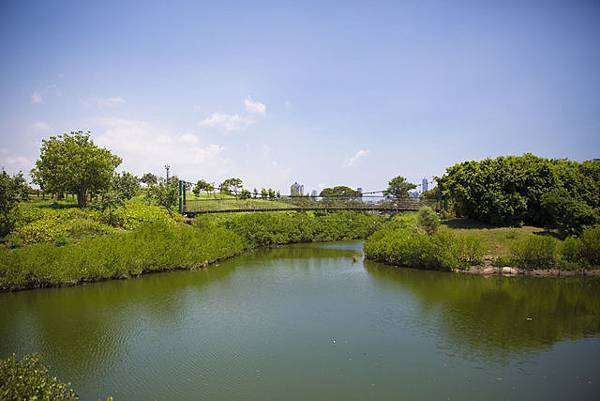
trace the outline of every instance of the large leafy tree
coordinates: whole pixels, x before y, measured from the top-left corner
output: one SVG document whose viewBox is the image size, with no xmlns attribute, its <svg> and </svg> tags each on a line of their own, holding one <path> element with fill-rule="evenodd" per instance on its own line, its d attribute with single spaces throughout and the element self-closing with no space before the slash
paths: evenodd
<svg viewBox="0 0 600 401">
<path fill-rule="evenodd" d="M 214 185 L 205 180 L 199 179 L 196 183 L 193 190 L 193 193 L 198 196 L 200 195 L 201 191 L 210 192 L 214 191 Z"/>
<path fill-rule="evenodd" d="M 13 218 L 11 218 L 11 213 L 21 200 L 27 200 L 29 188 L 21 172 L 15 175 L 9 175 L 6 171 L 2 170 L 0 177 L 0 235 L 6 235 L 13 229 Z"/>
<path fill-rule="evenodd" d="M 320 192 L 320 196 L 325 198 L 330 197 L 352 198 L 356 198 L 360 196 L 360 192 L 357 191 L 347 186 L 335 186 L 331 188 L 325 188 Z"/>
<path fill-rule="evenodd" d="M 151 185 L 146 193 L 147 198 L 156 204 L 165 208 L 168 213 L 172 215 L 174 209 L 177 205 L 179 198 L 179 179 L 176 177 L 171 177 L 167 180 L 161 178 L 156 185 Z"/>
<path fill-rule="evenodd" d="M 140 182 L 145 184 L 148 186 L 153 185 L 158 183 L 158 177 L 155 175 L 151 173 L 146 173 L 140 178 Z"/>
<path fill-rule="evenodd" d="M 115 168 L 123 161 L 107 149 L 96 146 L 90 138 L 90 133 L 80 131 L 51 137 L 47 140 L 43 140 L 40 152 L 40 157 L 31 173 L 35 181 L 43 190 L 55 193 L 69 192 L 77 195 L 78 206 L 82 208 L 86 206 L 88 196 L 99 193 L 109 188 Z"/>
<path fill-rule="evenodd" d="M 546 159 L 530 154 L 519 156 L 505 156 L 477 161 L 469 161 L 457 164 L 448 168 L 445 175 L 437 180 L 443 196 L 449 200 L 458 214 L 496 225 L 519 225 L 523 223 L 545 226 L 555 226 L 565 234 L 579 233 L 585 225 L 590 225 L 600 221 L 600 160 L 594 160 L 581 163 L 562 159 Z"/>
<path fill-rule="evenodd" d="M 409 191 L 415 189 L 416 185 L 407 181 L 405 177 L 398 176 L 390 180 L 388 184 L 388 188 L 383 192 L 387 196 L 391 196 L 397 199 L 405 199 L 409 197 Z"/>
<path fill-rule="evenodd" d="M 236 194 L 241 190 L 242 186 L 242 180 L 238 178 L 228 178 L 221 183 L 219 187 L 220 192 L 224 194 L 230 194 L 234 193 Z"/>
</svg>

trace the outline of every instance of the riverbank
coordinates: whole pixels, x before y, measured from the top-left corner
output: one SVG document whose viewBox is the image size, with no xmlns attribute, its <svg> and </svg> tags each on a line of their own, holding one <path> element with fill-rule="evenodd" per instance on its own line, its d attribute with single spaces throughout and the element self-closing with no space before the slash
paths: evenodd
<svg viewBox="0 0 600 401">
<path fill-rule="evenodd" d="M 54 242 L 39 243 L 0 251 L 0 292 L 13 291 L 47 287 L 68 286 L 112 279 L 124 279 L 138 276 L 146 273 L 170 270 L 200 268 L 254 249 L 300 242 L 316 242 L 363 239 L 382 225 L 383 217 L 353 212 L 317 213 L 286 212 L 282 213 L 260 213 L 223 216 L 205 216 L 195 219 L 191 225 L 169 221 L 158 221 L 142 223 L 130 231 L 120 231 L 98 236 L 85 238 L 77 242 L 62 244 Z"/>
<path fill-rule="evenodd" d="M 600 275 L 600 226 L 586 227 L 580 237 L 569 237 L 564 240 L 558 239 L 550 232 L 532 227 L 514 228 L 499 228 L 457 219 L 447 222 L 429 234 L 413 220 L 405 218 L 402 220 L 390 222 L 367 239 L 365 243 L 365 258 L 390 265 L 435 270 L 461 272 L 476 274 L 505 274 L 516 275 L 521 274 L 542 277 L 555 276 Z"/>
</svg>

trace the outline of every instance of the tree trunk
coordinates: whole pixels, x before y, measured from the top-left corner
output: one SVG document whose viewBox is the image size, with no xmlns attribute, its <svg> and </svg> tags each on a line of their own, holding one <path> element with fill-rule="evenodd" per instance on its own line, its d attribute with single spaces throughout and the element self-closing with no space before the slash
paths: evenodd
<svg viewBox="0 0 600 401">
<path fill-rule="evenodd" d="M 85 208 L 87 203 L 86 192 L 85 190 L 78 190 L 77 195 L 78 208 L 79 207 L 81 209 Z"/>
</svg>

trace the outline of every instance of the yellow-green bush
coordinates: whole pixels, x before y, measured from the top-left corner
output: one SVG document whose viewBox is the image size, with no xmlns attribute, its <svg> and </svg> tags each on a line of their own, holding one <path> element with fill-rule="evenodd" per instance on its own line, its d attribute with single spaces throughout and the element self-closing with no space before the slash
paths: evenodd
<svg viewBox="0 0 600 401">
<path fill-rule="evenodd" d="M 0 289 L 7 290 L 76 284 L 80 282 L 101 280 L 111 278 L 124 278 L 138 275 L 144 272 L 193 267 L 236 255 L 248 247 L 242 237 L 232 231 L 222 227 L 201 230 L 185 224 L 172 225 L 154 222 L 144 224 L 132 231 L 126 231 L 104 236 L 85 238 L 77 243 L 58 246 L 51 243 L 42 243 L 0 252 Z"/>
<path fill-rule="evenodd" d="M 511 250 L 513 259 L 517 266 L 525 268 L 551 268 L 557 266 L 558 258 L 558 241 L 554 238 L 549 236 L 533 235 L 529 235 L 526 239 L 513 242 Z"/>
<path fill-rule="evenodd" d="M 376 232 L 366 240 L 364 248 L 366 257 L 370 259 L 394 265 L 429 269 L 448 270 L 467 267 L 481 262 L 483 249 L 479 241 L 474 238 L 457 236 L 448 230 L 440 230 L 431 236 L 410 228 L 398 228 L 392 229 L 386 228 Z"/>
<path fill-rule="evenodd" d="M 37 354 L 27 355 L 19 361 L 14 354 L 6 359 L 0 360 L 0 399 L 9 401 L 26 400 L 53 401 L 74 401 L 79 399 L 78 395 L 68 384 L 60 382 L 57 378 L 50 375 L 47 367 L 41 363 L 39 356 Z"/>
<path fill-rule="evenodd" d="M 131 230 L 136 228 L 145 223 L 157 222 L 172 225 L 179 221 L 183 221 L 183 217 L 181 215 L 177 214 L 170 215 L 165 208 L 137 203 L 130 202 L 126 205 L 111 212 L 108 211 L 104 213 L 102 221 L 107 222 L 111 221 L 113 225 L 120 227 L 127 230 Z M 108 214 L 112 212 L 112 216 Z"/>
</svg>

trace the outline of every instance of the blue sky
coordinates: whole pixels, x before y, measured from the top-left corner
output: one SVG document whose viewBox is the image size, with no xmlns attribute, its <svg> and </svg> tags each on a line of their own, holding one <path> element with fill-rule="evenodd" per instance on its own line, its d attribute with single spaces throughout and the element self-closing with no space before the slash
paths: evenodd
<svg viewBox="0 0 600 401">
<path fill-rule="evenodd" d="M 513 1 L 274 2 L 174 1 L 164 2 L 0 1 L 0 165 L 10 171 L 29 170 L 37 158 L 42 137 L 74 130 L 92 130 L 94 140 L 124 158 L 122 168 L 138 174 L 148 171 L 161 174 L 164 163 L 171 164 L 173 173 L 191 181 L 201 178 L 217 181 L 230 176 L 240 176 L 248 187 L 274 187 L 288 193 L 291 182 L 300 181 L 309 189 L 341 184 L 372 190 L 383 189 L 390 178 L 401 174 L 413 181 L 443 173 L 446 167 L 459 161 L 530 152 L 543 156 L 581 160 L 600 157 L 600 1 Z"/>
</svg>

